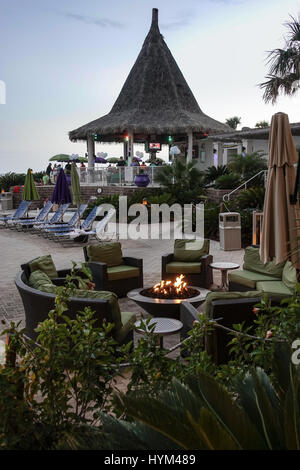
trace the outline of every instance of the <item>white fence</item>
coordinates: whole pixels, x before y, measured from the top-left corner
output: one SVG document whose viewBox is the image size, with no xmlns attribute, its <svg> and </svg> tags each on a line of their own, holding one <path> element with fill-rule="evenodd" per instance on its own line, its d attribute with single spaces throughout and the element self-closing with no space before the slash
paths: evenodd
<svg viewBox="0 0 300 470">
<path fill-rule="evenodd" d="M 156 175 L 161 169 L 161 167 L 151 167 L 149 166 L 145 168 L 137 167 L 111 167 L 99 169 L 77 168 L 80 180 L 80 183 L 90 185 L 113 186 L 135 186 L 135 177 L 139 174 L 143 174 L 148 175 L 150 181 L 149 186 L 152 187 L 158 187 L 159 185 L 156 180 Z"/>
</svg>

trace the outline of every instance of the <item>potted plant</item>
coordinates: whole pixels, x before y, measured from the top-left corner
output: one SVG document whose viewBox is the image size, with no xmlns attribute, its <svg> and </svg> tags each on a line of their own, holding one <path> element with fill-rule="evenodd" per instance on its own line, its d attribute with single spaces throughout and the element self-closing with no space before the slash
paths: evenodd
<svg viewBox="0 0 300 470">
<path fill-rule="evenodd" d="M 146 187 L 149 185 L 150 181 L 149 177 L 147 173 L 145 173 L 143 169 L 140 169 L 139 173 L 135 176 L 134 181 L 135 185 L 139 187 Z"/>
</svg>

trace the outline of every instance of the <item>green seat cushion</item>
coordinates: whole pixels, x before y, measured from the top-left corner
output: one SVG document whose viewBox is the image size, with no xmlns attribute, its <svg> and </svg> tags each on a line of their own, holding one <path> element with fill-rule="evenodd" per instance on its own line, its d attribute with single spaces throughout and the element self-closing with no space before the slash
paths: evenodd
<svg viewBox="0 0 300 470">
<path fill-rule="evenodd" d="M 236 271 L 230 272 L 228 274 L 228 281 L 236 283 L 255 290 L 256 286 L 256 282 L 261 281 L 272 281 L 277 279 L 273 277 L 275 276 L 270 276 L 255 272 L 246 270 L 240 270 Z"/>
<path fill-rule="evenodd" d="M 51 255 L 44 255 L 46 256 L 42 256 L 35 259 L 29 263 L 30 272 L 32 273 L 37 270 L 39 270 L 45 273 L 50 277 L 48 278 L 54 278 L 58 277 L 58 274 L 56 268 L 52 259 Z"/>
<path fill-rule="evenodd" d="M 267 275 L 269 275 L 281 280 L 282 276 L 283 269 L 285 264 L 285 262 L 280 263 L 275 265 L 275 260 L 269 262 L 265 264 L 261 261 L 259 253 L 259 249 L 254 247 L 249 246 L 245 250 L 243 269 L 248 271 L 252 271 Z"/>
<path fill-rule="evenodd" d="M 116 266 L 110 267 L 107 268 L 108 280 L 119 280 L 132 278 L 139 277 L 140 273 L 139 268 L 131 266 L 128 266 L 123 264 L 123 265 Z"/>
<path fill-rule="evenodd" d="M 113 292 L 105 291 L 89 291 L 77 289 L 73 297 L 78 298 L 82 298 L 101 299 L 108 300 L 110 305 L 112 320 L 115 326 L 116 331 L 120 330 L 122 327 L 121 314 L 118 301 L 118 297 Z"/>
<path fill-rule="evenodd" d="M 117 266 L 123 264 L 121 245 L 119 242 L 114 242 L 110 243 L 105 243 L 97 245 L 91 245 L 87 247 L 87 254 L 90 261 L 106 263 L 108 267 Z"/>
<path fill-rule="evenodd" d="M 33 288 L 42 291 L 42 292 L 51 293 L 55 294 L 56 290 L 56 286 L 51 282 L 51 280 L 47 274 L 40 270 L 36 270 L 30 274 L 29 281 L 29 286 Z"/>
<path fill-rule="evenodd" d="M 295 267 L 294 267 L 290 261 L 287 261 L 285 264 L 282 275 L 282 280 L 286 287 L 290 289 L 294 289 L 296 287 L 297 279 L 297 275 Z"/>
<path fill-rule="evenodd" d="M 114 333 L 114 337 L 115 339 L 118 343 L 122 343 L 128 335 L 129 333 L 133 328 L 133 326 L 137 319 L 135 314 L 130 312 L 121 312 L 121 319 L 123 327 Z"/>
<path fill-rule="evenodd" d="M 172 261 L 174 262 L 167 263 L 166 266 L 166 272 L 172 274 L 191 274 L 195 273 L 196 274 L 201 272 L 201 263 L 199 262 L 186 262 Z"/>
<path fill-rule="evenodd" d="M 196 262 L 201 260 L 201 257 L 209 253 L 210 240 L 206 239 L 202 240 L 196 240 L 176 239 L 174 243 L 174 258 L 173 256 L 174 261 L 187 262 Z"/>
<path fill-rule="evenodd" d="M 263 292 L 256 290 L 257 291 L 235 292 L 222 292 L 224 291 L 216 292 L 209 292 L 206 297 L 205 301 L 201 308 L 201 310 L 209 319 L 210 315 L 211 305 L 212 301 L 217 300 L 243 299 L 252 298 L 260 298 L 263 296 Z"/>
<path fill-rule="evenodd" d="M 288 288 L 282 281 L 263 281 L 257 283 L 257 289 L 262 290 L 265 294 L 269 295 L 268 294 L 272 295 L 272 297 L 284 298 L 293 295 L 293 290 Z"/>
</svg>

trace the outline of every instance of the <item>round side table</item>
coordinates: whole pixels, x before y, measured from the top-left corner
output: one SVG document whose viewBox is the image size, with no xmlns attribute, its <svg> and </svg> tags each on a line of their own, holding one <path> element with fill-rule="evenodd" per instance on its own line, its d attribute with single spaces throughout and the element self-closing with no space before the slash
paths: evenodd
<svg viewBox="0 0 300 470">
<path fill-rule="evenodd" d="M 176 319 L 164 317 L 155 317 L 150 320 L 147 327 L 147 332 L 150 331 L 149 328 L 150 326 L 155 325 L 153 333 L 158 336 L 159 340 L 159 344 L 162 349 L 163 345 L 163 337 L 169 335 L 175 334 L 181 330 L 183 326 L 182 322 Z M 141 319 L 134 323 L 136 328 L 139 333 L 144 333 L 145 331 L 140 328 Z"/>
<path fill-rule="evenodd" d="M 222 275 L 222 279 L 221 284 L 219 288 L 220 290 L 227 291 L 228 289 L 228 281 L 227 274 L 228 270 L 232 270 L 237 269 L 241 266 L 240 265 L 236 263 L 226 262 L 214 262 L 210 264 L 210 268 L 220 270 Z"/>
</svg>

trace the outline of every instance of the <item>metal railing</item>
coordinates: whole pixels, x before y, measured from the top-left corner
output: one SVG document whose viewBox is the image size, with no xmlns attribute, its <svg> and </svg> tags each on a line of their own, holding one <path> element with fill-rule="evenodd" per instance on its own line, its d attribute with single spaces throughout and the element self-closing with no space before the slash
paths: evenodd
<svg viewBox="0 0 300 470">
<path fill-rule="evenodd" d="M 264 175 L 264 186 L 266 186 L 267 174 L 267 170 L 262 170 L 256 174 L 243 183 L 239 186 L 233 190 L 229 193 L 224 195 L 223 197 L 223 201 L 226 202 L 228 202 L 229 201 L 231 196 L 236 192 L 242 189 L 242 188 L 247 189 L 247 186 L 250 182 L 251 181 L 257 177 L 262 174 Z"/>
<path fill-rule="evenodd" d="M 77 169 L 80 181 L 80 183 L 90 185 L 113 186 L 136 186 L 135 180 L 136 176 L 141 174 L 148 175 L 149 179 L 149 187 L 159 187 L 159 184 L 156 180 L 156 176 L 161 169 L 159 166 L 147 166 L 146 168 L 136 167 L 111 167 L 98 169 L 78 168 Z"/>
</svg>

